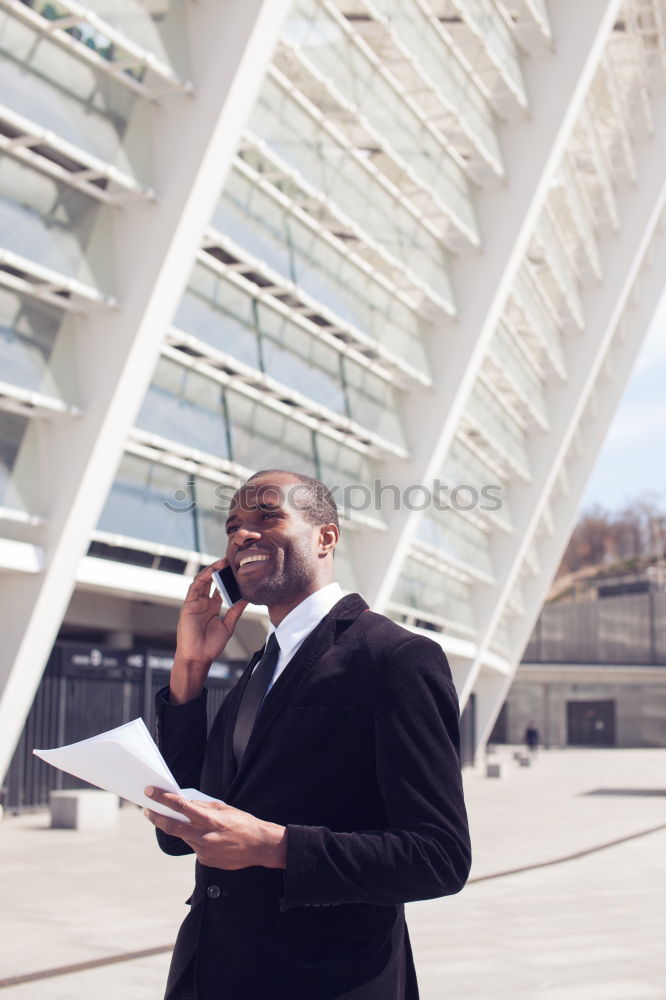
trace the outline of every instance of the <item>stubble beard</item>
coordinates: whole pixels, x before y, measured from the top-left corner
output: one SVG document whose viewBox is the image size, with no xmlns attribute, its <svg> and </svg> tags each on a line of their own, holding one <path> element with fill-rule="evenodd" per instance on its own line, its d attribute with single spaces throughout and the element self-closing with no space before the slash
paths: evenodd
<svg viewBox="0 0 666 1000">
<path fill-rule="evenodd" d="M 244 581 L 239 585 L 242 597 L 254 604 L 267 606 L 286 603 L 295 598 L 309 586 L 313 576 L 310 552 L 292 545 L 288 550 L 281 550 L 283 558 L 280 560 L 276 551 L 273 556 L 275 562 L 269 574 L 255 583 L 251 581 Z"/>
</svg>

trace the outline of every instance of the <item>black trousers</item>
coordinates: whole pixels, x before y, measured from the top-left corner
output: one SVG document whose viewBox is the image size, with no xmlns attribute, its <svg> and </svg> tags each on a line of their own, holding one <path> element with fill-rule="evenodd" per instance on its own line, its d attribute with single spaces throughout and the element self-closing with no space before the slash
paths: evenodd
<svg viewBox="0 0 666 1000">
<path fill-rule="evenodd" d="M 193 956 L 178 976 L 174 980 L 170 975 L 167 981 L 165 996 L 165 1000 L 195 1000 L 195 980 L 194 976 L 195 956 Z"/>
</svg>

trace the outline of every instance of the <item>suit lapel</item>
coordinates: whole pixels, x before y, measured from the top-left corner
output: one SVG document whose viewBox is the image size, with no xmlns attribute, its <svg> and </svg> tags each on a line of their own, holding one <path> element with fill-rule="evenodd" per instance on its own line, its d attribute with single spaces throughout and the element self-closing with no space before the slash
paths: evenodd
<svg viewBox="0 0 666 1000">
<path fill-rule="evenodd" d="M 356 619 L 368 606 L 360 595 L 355 593 L 344 596 L 319 623 L 306 638 L 300 648 L 274 683 L 267 695 L 257 718 L 239 768 L 232 782 L 234 788 L 238 779 L 245 773 L 275 720 L 305 679 L 312 668 L 335 640 L 341 629 Z M 225 765 L 230 763 L 232 770 L 236 768 L 232 743 L 234 726 L 242 692 L 241 685 L 244 679 L 243 690 L 255 659 L 253 658 L 245 678 L 241 678 L 237 690 L 239 691 L 236 705 L 232 706 L 225 735 Z M 228 788 L 227 795 L 233 789 Z"/>
</svg>

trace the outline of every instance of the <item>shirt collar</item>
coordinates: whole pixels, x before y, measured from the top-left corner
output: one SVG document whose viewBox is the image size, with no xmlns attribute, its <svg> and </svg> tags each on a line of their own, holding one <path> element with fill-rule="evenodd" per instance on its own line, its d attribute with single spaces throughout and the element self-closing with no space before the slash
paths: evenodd
<svg viewBox="0 0 666 1000">
<path fill-rule="evenodd" d="M 337 581 L 324 586 L 306 598 L 288 613 L 276 628 L 271 624 L 267 637 L 274 632 L 280 647 L 281 654 L 288 657 L 291 653 L 326 615 L 343 596 L 343 591 Z"/>
</svg>

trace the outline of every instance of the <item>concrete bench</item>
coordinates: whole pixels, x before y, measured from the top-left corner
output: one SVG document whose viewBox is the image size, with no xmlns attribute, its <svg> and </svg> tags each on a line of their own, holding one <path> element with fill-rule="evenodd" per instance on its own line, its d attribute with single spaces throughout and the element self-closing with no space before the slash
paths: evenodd
<svg viewBox="0 0 666 1000">
<path fill-rule="evenodd" d="M 50 792 L 49 800 L 52 828 L 69 829 L 88 831 L 106 829 L 115 826 L 118 820 L 119 800 L 117 794 L 95 789 L 77 789 L 75 790 L 55 790 Z"/>
<path fill-rule="evenodd" d="M 486 766 L 486 777 L 491 778 L 504 778 L 506 773 L 506 766 L 504 762 L 489 762 Z"/>
</svg>

